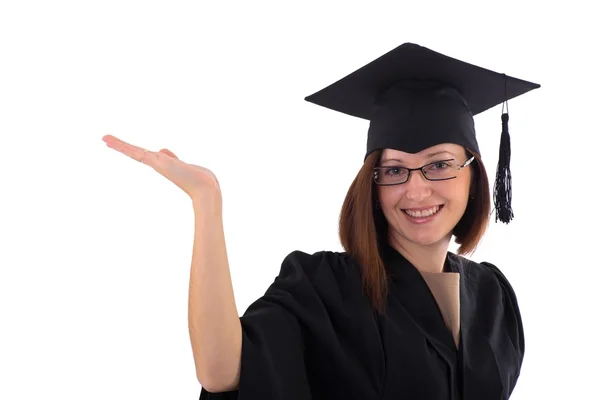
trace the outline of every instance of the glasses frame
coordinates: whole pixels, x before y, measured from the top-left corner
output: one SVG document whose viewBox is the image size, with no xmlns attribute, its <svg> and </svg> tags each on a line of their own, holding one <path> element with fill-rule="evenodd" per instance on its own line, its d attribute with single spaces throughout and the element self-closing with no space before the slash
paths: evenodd
<svg viewBox="0 0 600 400">
<path fill-rule="evenodd" d="M 373 179 L 376 185 L 381 186 L 393 186 L 403 184 L 408 182 L 412 171 L 420 170 L 423 176 L 426 180 L 433 181 L 442 181 L 454 179 L 458 176 L 448 177 L 449 178 L 434 179 L 428 178 L 424 170 L 425 167 L 442 162 L 455 161 L 455 159 L 447 159 L 445 160 L 440 160 L 433 162 L 427 164 L 417 168 L 410 168 L 395 166 L 381 166 L 373 168 Z M 406 180 L 402 182 L 397 183 L 385 184 L 381 184 L 376 181 L 377 176 L 379 170 L 386 169 L 390 168 L 401 168 L 409 171 Z M 466 167 L 474 161 L 475 157 L 473 156 L 466 161 L 461 165 L 453 167 L 458 171 Z"/>
</svg>

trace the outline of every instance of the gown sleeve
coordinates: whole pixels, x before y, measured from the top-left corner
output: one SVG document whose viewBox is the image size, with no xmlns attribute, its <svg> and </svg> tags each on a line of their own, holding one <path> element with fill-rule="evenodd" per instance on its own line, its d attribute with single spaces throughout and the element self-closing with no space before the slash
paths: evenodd
<svg viewBox="0 0 600 400">
<path fill-rule="evenodd" d="M 292 400 L 296 399 L 309 400 L 311 396 L 304 360 L 304 341 L 299 317 L 311 315 L 310 307 L 321 304 L 306 272 L 317 267 L 314 257 L 302 252 L 296 251 L 287 256 L 284 260 L 279 274 L 263 296 L 250 305 L 240 320 L 242 327 L 242 347 L 240 381 L 237 390 L 224 392 L 213 393 L 201 388 L 200 400 Z"/>
<path fill-rule="evenodd" d="M 499 268 L 488 262 L 481 263 L 488 267 L 496 276 L 502 288 L 503 294 L 502 298 L 504 307 L 504 313 L 506 318 L 509 336 L 517 353 L 519 363 L 517 371 L 511 388 L 509 394 L 513 391 L 520 373 L 524 357 L 525 345 L 523 325 L 516 295 L 511 285 L 505 275 L 501 272 Z"/>
</svg>

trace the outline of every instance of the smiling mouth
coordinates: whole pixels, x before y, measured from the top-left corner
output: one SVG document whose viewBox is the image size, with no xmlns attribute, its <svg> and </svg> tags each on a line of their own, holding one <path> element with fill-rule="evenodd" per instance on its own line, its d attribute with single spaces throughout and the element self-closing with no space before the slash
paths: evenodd
<svg viewBox="0 0 600 400">
<path fill-rule="evenodd" d="M 437 205 L 439 206 L 434 206 L 427 209 L 417 210 L 402 209 L 403 212 L 409 216 L 415 218 L 424 218 L 429 217 L 436 214 L 437 213 L 443 208 L 443 205 Z"/>
</svg>

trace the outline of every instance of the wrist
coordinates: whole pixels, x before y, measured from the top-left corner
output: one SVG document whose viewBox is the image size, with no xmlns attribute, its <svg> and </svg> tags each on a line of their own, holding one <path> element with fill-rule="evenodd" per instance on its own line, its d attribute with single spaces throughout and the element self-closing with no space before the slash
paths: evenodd
<svg viewBox="0 0 600 400">
<path fill-rule="evenodd" d="M 196 216 L 216 215 L 220 215 L 222 211 L 222 200 L 221 195 L 219 191 L 212 191 L 209 193 L 204 193 L 200 196 L 191 196 L 191 199 L 194 212 Z"/>
</svg>

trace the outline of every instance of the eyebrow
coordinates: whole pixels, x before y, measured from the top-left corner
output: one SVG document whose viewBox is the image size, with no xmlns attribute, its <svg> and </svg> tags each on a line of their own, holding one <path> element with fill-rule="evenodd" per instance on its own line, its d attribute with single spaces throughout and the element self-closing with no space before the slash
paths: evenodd
<svg viewBox="0 0 600 400">
<path fill-rule="evenodd" d="M 453 153 L 449 151 L 445 150 L 443 151 L 439 151 L 428 154 L 426 158 L 431 158 L 437 155 L 442 154 L 448 154 L 454 157 L 455 156 L 454 153 Z M 381 162 L 396 161 L 402 163 L 404 163 L 404 161 L 400 159 L 392 158 L 388 159 L 385 159 Z"/>
</svg>

